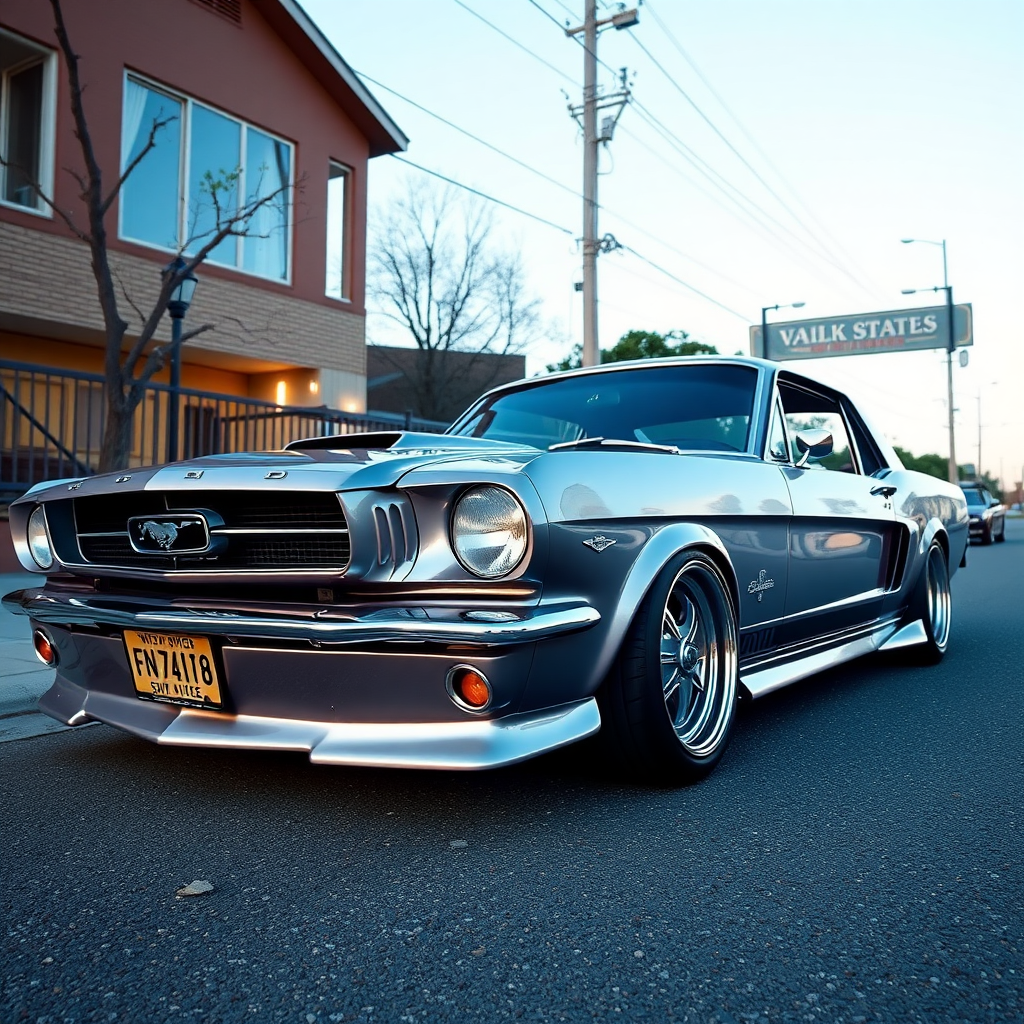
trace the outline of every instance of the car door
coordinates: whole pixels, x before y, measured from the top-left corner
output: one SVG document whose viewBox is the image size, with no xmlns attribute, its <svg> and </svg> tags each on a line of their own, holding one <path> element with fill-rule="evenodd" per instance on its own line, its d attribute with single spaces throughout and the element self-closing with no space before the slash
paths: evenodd
<svg viewBox="0 0 1024 1024">
<path fill-rule="evenodd" d="M 890 575 L 896 530 L 891 488 L 876 477 L 868 476 L 851 437 L 851 430 L 839 396 L 826 390 L 779 380 L 778 391 L 784 413 L 791 460 L 783 469 L 793 509 L 789 535 L 789 566 L 784 631 L 786 642 L 801 644 L 853 630 L 874 621 L 880 614 Z M 802 461 L 795 442 L 798 432 L 825 428 L 833 437 L 832 451 L 824 458 Z"/>
</svg>

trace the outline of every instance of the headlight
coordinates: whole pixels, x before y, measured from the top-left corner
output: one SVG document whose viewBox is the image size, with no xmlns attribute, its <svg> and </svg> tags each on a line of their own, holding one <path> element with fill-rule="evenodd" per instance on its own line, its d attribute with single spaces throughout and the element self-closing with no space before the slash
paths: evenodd
<svg viewBox="0 0 1024 1024">
<path fill-rule="evenodd" d="M 53 555 L 48 535 L 45 514 L 43 506 L 37 506 L 29 516 L 27 531 L 28 546 L 33 559 L 42 569 L 48 569 L 53 563 Z"/>
<path fill-rule="evenodd" d="M 467 570 L 482 578 L 497 578 L 512 572 L 519 564 L 526 553 L 528 537 L 526 512 L 518 501 L 507 489 L 486 485 L 473 488 L 464 493 L 455 506 L 452 517 L 452 538 L 454 551 L 460 562 Z"/>
</svg>

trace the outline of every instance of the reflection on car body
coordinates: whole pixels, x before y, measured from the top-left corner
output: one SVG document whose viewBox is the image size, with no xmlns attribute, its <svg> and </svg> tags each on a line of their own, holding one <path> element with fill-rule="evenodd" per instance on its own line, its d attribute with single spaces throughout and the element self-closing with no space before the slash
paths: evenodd
<svg viewBox="0 0 1024 1024">
<path fill-rule="evenodd" d="M 874 650 L 904 647 L 934 661 L 947 650 L 951 621 L 949 579 L 962 562 L 968 538 L 967 504 L 959 488 L 904 469 L 897 455 L 844 395 L 775 364 L 755 359 L 700 357 L 617 364 L 522 381 L 485 394 L 444 436 L 397 432 L 312 438 L 280 452 L 221 457 L 37 486 L 11 507 L 12 530 L 21 564 L 47 578 L 4 599 L 7 608 L 30 615 L 39 654 L 57 669 L 41 708 L 68 725 L 98 720 L 163 744 L 303 750 L 317 763 L 478 769 L 512 763 L 596 734 L 632 773 L 659 784 L 699 779 L 722 758 L 738 703 Z"/>
</svg>

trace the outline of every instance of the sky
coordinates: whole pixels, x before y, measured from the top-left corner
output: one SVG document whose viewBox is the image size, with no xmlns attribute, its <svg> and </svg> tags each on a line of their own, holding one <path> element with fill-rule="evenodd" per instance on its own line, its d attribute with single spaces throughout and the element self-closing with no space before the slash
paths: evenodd
<svg viewBox="0 0 1024 1024">
<path fill-rule="evenodd" d="M 599 234 L 611 233 L 625 248 L 599 257 L 599 342 L 607 349 L 628 329 L 682 330 L 725 353 L 748 352 L 748 325 L 760 322 L 761 307 L 803 301 L 804 308 L 771 314 L 781 319 L 812 318 L 940 304 L 941 294 L 901 295 L 901 289 L 942 285 L 942 253 L 938 245 L 900 243 L 904 237 L 946 242 L 955 301 L 973 304 L 975 342 L 966 368 L 954 365 L 957 461 L 977 463 L 980 410 L 981 468 L 1010 486 L 1024 473 L 1024 349 L 1018 308 L 1024 297 L 1024 2 L 1004 0 L 649 0 L 634 29 L 601 32 L 599 86 L 607 93 L 618 88 L 613 70 L 626 67 L 633 98 L 600 158 Z M 541 301 L 546 330 L 527 352 L 527 373 L 540 373 L 582 339 L 581 263 L 583 147 L 566 103 L 582 99 L 584 50 L 561 29 L 582 23 L 583 0 L 305 0 L 303 6 L 411 141 L 405 158 L 543 220 L 494 206 L 494 244 L 521 254 L 530 289 Z M 948 454 L 945 352 L 927 351 L 805 360 L 797 369 L 849 392 L 893 442 L 914 452 Z M 424 172 L 383 156 L 369 164 L 370 224 Z M 366 331 L 370 343 L 400 343 L 371 306 Z M 620 6 L 599 0 L 599 18 Z M 499 154 L 469 136 L 476 136 L 527 166 Z"/>
</svg>

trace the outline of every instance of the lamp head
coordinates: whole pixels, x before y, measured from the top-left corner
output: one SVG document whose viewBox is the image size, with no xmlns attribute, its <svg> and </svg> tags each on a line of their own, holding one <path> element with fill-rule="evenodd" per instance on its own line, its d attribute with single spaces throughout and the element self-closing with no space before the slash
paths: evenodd
<svg viewBox="0 0 1024 1024">
<path fill-rule="evenodd" d="M 190 270 L 182 276 L 171 292 L 168 302 L 168 311 L 172 318 L 179 319 L 184 317 L 192 301 L 198 282 L 198 277 Z M 179 255 L 163 269 L 162 276 L 166 278 L 180 275 L 187 266 L 186 261 Z"/>
</svg>

